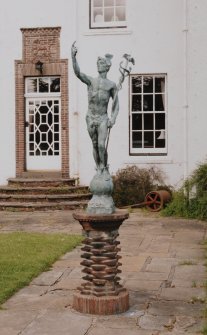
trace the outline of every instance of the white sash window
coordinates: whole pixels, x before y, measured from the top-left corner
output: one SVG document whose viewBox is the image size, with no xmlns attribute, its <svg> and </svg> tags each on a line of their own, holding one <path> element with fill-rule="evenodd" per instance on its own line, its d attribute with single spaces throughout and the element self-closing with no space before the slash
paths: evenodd
<svg viewBox="0 0 207 335">
<path fill-rule="evenodd" d="M 126 27 L 126 0 L 90 0 L 90 28 L 99 28 L 120 27 Z"/>
<path fill-rule="evenodd" d="M 166 74 L 147 74 L 145 75 L 131 75 L 130 78 L 130 154 L 135 154 L 140 155 L 147 154 L 151 155 L 162 154 L 167 154 L 167 127 L 166 129 L 167 121 L 166 96 Z"/>
</svg>

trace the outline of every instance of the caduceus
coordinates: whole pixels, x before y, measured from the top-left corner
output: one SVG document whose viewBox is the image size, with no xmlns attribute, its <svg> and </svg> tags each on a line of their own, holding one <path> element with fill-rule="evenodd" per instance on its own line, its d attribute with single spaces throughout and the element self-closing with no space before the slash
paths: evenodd
<svg viewBox="0 0 207 335">
<path fill-rule="evenodd" d="M 117 87 L 116 93 L 115 96 L 114 101 L 116 101 L 116 96 L 117 98 L 118 93 L 122 87 L 122 85 L 126 77 L 129 76 L 132 69 L 131 63 L 133 65 L 135 65 L 135 61 L 133 57 L 130 56 L 132 55 L 126 54 L 123 55 L 123 60 L 121 61 L 119 66 L 119 70 L 121 74 L 121 75 L 118 82 Z M 109 140 L 110 132 L 111 128 L 108 129 L 108 134 L 106 144 L 106 151 L 107 151 Z"/>
</svg>

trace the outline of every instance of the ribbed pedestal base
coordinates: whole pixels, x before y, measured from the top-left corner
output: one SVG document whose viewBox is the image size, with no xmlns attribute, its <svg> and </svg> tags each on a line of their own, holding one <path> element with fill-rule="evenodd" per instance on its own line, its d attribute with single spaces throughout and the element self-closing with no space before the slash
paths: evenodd
<svg viewBox="0 0 207 335">
<path fill-rule="evenodd" d="M 73 308 L 77 311 L 83 313 L 101 315 L 108 315 L 113 314 L 122 313 L 128 310 L 129 308 L 129 295 L 127 291 L 123 292 L 122 292 L 117 296 L 96 297 L 87 295 L 85 297 L 83 294 L 79 293 L 75 293 L 73 297 Z"/>
<path fill-rule="evenodd" d="M 117 246 L 121 243 L 116 239 L 119 235 L 118 230 L 123 221 L 128 218 L 128 213 L 123 210 L 117 210 L 112 214 L 99 215 L 97 214 L 89 214 L 83 211 L 80 211 L 73 214 L 74 218 L 79 221 L 83 228 L 83 233 L 85 237 L 83 241 L 82 253 L 81 258 L 84 260 L 80 263 L 83 267 L 82 271 L 84 274 L 83 281 L 79 287 L 77 287 L 78 292 L 74 294 L 73 308 L 80 312 L 85 313 L 103 315 L 113 314 L 125 312 L 129 307 L 129 294 L 120 282 L 122 280 L 119 276 L 120 272 L 121 274 L 120 263 L 121 256 L 118 254 L 121 249 Z"/>
</svg>

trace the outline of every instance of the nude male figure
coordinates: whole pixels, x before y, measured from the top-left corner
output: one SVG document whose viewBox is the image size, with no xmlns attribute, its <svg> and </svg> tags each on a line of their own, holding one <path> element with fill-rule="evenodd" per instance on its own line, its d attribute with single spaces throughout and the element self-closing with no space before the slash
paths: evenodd
<svg viewBox="0 0 207 335">
<path fill-rule="evenodd" d="M 71 50 L 73 66 L 74 71 L 76 75 L 81 81 L 87 85 L 88 89 L 88 110 L 86 115 L 86 119 L 88 132 L 92 141 L 93 147 L 93 155 L 96 165 L 98 171 L 101 172 L 107 167 L 107 157 L 106 140 L 108 133 L 108 129 L 112 127 L 115 123 L 117 115 L 119 110 L 118 93 L 117 88 L 115 83 L 111 81 L 107 78 L 107 74 L 110 68 L 112 55 L 107 55 L 103 58 L 98 56 L 97 63 L 98 77 L 93 78 L 81 72 L 76 58 L 77 53 L 77 49 L 73 42 Z M 111 118 L 109 119 L 107 111 L 110 98 L 112 98 L 112 103 Z"/>
</svg>

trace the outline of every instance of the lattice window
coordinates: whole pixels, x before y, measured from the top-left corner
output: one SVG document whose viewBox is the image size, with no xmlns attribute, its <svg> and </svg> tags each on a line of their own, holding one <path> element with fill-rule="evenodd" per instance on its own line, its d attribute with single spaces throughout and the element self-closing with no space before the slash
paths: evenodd
<svg viewBox="0 0 207 335">
<path fill-rule="evenodd" d="M 27 108 L 29 109 L 29 156 L 54 156 L 59 155 L 60 151 L 60 99 L 54 98 L 56 99 L 28 99 L 28 104 Z"/>
</svg>

